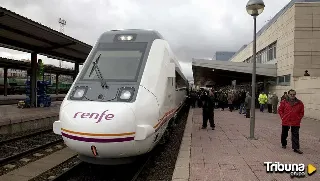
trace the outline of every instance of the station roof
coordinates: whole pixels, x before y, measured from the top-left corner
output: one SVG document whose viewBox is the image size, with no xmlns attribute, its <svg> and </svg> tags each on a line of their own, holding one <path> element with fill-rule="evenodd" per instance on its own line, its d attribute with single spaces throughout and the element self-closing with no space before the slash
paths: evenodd
<svg viewBox="0 0 320 181">
<path fill-rule="evenodd" d="M 216 69 L 230 71 L 244 73 L 252 73 L 252 64 L 241 62 L 234 62 L 226 61 L 212 60 L 194 59 L 192 63 L 192 66 L 196 66 L 201 67 Z M 265 64 L 257 63 L 256 66 L 256 74 L 259 75 L 267 76 L 272 77 L 276 77 L 277 75 L 277 66 L 274 64 Z"/>
<path fill-rule="evenodd" d="M 39 54 L 44 55 L 48 57 L 74 63 L 76 62 L 80 64 L 84 62 L 92 48 L 92 46 L 59 32 L 25 17 L 24 17 L 2 7 L 0 7 L 0 46 L 3 47 L 26 52 L 35 52 Z"/>
<path fill-rule="evenodd" d="M 194 81 L 196 85 L 204 86 L 208 84 L 223 85 L 231 85 L 231 80 L 237 80 L 237 84 L 240 83 L 244 83 L 251 82 L 252 78 L 252 64 L 226 61 L 210 60 L 206 60 L 198 59 L 192 61 L 192 66 Z M 257 81 L 263 81 L 264 79 L 271 80 L 276 76 L 276 65 L 268 64 L 257 64 L 257 73 L 256 71 L 257 77 Z"/>
<path fill-rule="evenodd" d="M 17 60 L 9 59 L 1 57 L 0 58 L 0 66 L 1 68 L 6 67 L 10 69 L 16 69 L 27 70 L 31 69 L 31 62 L 25 62 Z M 66 69 L 57 67 L 50 65 L 44 65 L 44 71 L 47 73 L 57 74 L 66 75 L 74 75 L 74 70 Z"/>
</svg>

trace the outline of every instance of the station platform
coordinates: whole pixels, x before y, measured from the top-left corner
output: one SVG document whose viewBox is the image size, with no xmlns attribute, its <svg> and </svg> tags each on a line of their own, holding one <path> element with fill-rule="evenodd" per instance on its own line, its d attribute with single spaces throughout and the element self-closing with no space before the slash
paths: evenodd
<svg viewBox="0 0 320 181">
<path fill-rule="evenodd" d="M 301 180 L 320 180 L 320 121 L 308 119 L 303 119 L 300 131 L 300 149 L 305 153 L 301 154 L 294 153 L 291 147 L 291 133 L 289 133 L 287 149 L 283 149 L 280 142 L 281 128 L 281 122 L 278 114 L 262 113 L 257 110 L 256 114 L 255 139 L 248 139 L 250 132 L 250 119 L 246 118 L 237 111 L 231 112 L 225 109 L 225 111 L 215 110 L 215 119 L 216 129 L 212 130 L 208 125 L 208 129 L 201 129 L 202 123 L 202 111 L 200 108 L 190 109 L 187 123 L 172 179 L 174 181 L 194 181 L 198 180 L 205 181 L 225 180 L 250 181 L 293 180 L 288 173 L 267 173 L 264 162 L 294 163 L 298 164 L 302 163 L 306 165 L 311 164 L 318 169 L 311 177 L 307 174 L 305 178 L 301 178 Z"/>
<path fill-rule="evenodd" d="M 24 100 L 26 99 L 26 95 L 7 95 L 9 96 L 0 95 L 0 105 L 4 105 L 17 104 L 19 101 Z M 53 94 L 48 94 L 51 96 L 52 102 L 57 101 L 63 101 L 63 100 L 66 95 L 67 94 L 57 94 L 59 95 Z"/>
<path fill-rule="evenodd" d="M 59 119 L 59 111 L 62 101 L 57 101 L 52 103 L 50 107 L 38 108 L 30 108 L 20 109 L 15 105 L 0 105 L 0 135 L 17 133 L 20 132 L 37 129 L 47 127 L 52 127 L 53 122 Z"/>
</svg>

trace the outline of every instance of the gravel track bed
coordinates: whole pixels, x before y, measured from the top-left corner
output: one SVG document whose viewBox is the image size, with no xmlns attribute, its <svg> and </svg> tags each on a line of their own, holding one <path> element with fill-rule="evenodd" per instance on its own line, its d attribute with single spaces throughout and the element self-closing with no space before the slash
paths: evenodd
<svg viewBox="0 0 320 181">
<path fill-rule="evenodd" d="M 9 164 L 0 167 L 0 176 L 5 174 L 15 169 L 19 168 L 37 160 L 38 160 L 53 153 L 62 149 L 66 147 L 66 146 L 63 142 L 63 141 L 59 144 L 53 145 L 37 151 L 36 153 L 32 153 L 24 156 L 24 157 L 9 163 Z"/>
<path fill-rule="evenodd" d="M 51 169 L 46 172 L 45 172 L 30 180 L 28 181 L 46 181 L 51 180 L 55 178 L 56 178 L 56 176 L 61 174 L 67 170 L 71 168 L 78 163 L 81 162 L 77 157 L 78 156 L 74 156 L 62 163 Z M 78 166 L 81 167 L 81 166 L 82 165 Z"/>
<path fill-rule="evenodd" d="M 14 141 L 3 144 L 0 148 L 0 158 L 3 158 L 23 152 L 36 147 L 44 144 L 49 143 L 56 140 L 61 139 L 61 135 L 57 135 L 52 132 L 48 133 L 46 133 L 40 134 L 30 137 L 24 139 L 24 138 Z"/>
<path fill-rule="evenodd" d="M 24 136 L 26 136 L 30 134 L 38 132 L 47 130 L 51 129 L 52 131 L 52 126 L 50 127 L 46 127 L 39 129 L 25 131 L 12 134 L 8 134 L 0 135 L 0 145 L 1 143 L 1 142 L 6 140 L 19 137 Z"/>
<path fill-rule="evenodd" d="M 177 158 L 182 140 L 187 120 L 189 108 L 188 106 L 183 112 L 179 118 L 179 122 L 176 126 L 170 133 L 168 141 L 163 145 L 158 145 L 158 147 L 155 151 L 155 153 L 150 162 L 146 165 L 144 169 L 139 176 L 136 181 L 172 181 L 172 176 L 174 171 Z"/>
<path fill-rule="evenodd" d="M 46 181 L 50 180 L 59 181 L 130 181 L 134 175 L 144 162 L 142 161 L 138 161 L 134 163 L 126 165 L 111 166 L 95 165 L 83 162 L 80 161 L 78 158 L 74 157 L 42 174 L 28 181 Z M 76 168 L 73 169 L 68 173 L 67 178 L 55 178 L 64 172 L 68 170 L 79 162 L 81 162 Z"/>
</svg>

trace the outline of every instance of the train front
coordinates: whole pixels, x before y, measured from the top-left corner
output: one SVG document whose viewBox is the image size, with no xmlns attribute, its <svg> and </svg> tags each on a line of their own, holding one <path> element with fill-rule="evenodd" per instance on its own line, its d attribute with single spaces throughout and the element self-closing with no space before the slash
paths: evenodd
<svg viewBox="0 0 320 181">
<path fill-rule="evenodd" d="M 83 67 L 69 91 L 61 106 L 59 116 L 60 120 L 54 123 L 54 133 L 62 135 L 67 146 L 78 153 L 81 159 L 87 162 L 98 164 L 122 164 L 117 163 L 120 157 L 122 163 L 127 158 L 138 155 L 142 151 L 149 151 L 147 150 L 141 150 L 135 142 L 136 128 L 135 110 L 134 108 L 139 90 L 139 85 L 147 59 L 153 39 L 156 39 L 153 34 L 148 33 L 142 34 L 132 33 L 132 31 L 113 31 L 103 33 L 89 55 Z"/>
</svg>

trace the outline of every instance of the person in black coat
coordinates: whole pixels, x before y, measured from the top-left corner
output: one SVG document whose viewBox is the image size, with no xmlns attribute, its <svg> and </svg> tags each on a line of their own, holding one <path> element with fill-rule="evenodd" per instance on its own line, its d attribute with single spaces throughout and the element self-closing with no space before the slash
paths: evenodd
<svg viewBox="0 0 320 181">
<path fill-rule="evenodd" d="M 212 91 L 207 92 L 207 91 L 203 94 L 202 98 L 203 106 L 203 120 L 202 129 L 206 129 L 208 120 L 209 118 L 210 127 L 211 127 L 213 131 L 215 127 L 214 118 L 214 99 L 214 95 Z"/>
<path fill-rule="evenodd" d="M 239 94 L 239 101 L 240 105 L 239 114 L 246 114 L 245 102 L 246 96 L 246 92 L 242 90 L 241 90 Z"/>
</svg>

